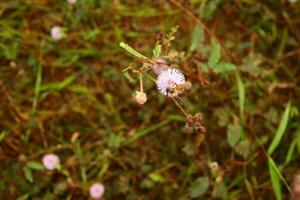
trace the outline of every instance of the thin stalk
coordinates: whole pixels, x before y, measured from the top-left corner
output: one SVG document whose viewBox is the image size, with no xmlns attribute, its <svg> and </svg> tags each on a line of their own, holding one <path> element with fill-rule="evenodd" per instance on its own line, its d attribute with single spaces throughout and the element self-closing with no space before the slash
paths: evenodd
<svg viewBox="0 0 300 200">
<path fill-rule="evenodd" d="M 156 79 L 154 78 L 150 75 L 146 73 L 142 70 L 139 70 L 140 73 L 150 79 L 151 81 L 156 82 Z"/>
<path fill-rule="evenodd" d="M 143 92 L 143 84 L 142 77 L 142 73 L 139 73 L 140 83 L 140 91 Z"/>
<path fill-rule="evenodd" d="M 171 97 L 174 102 L 176 105 L 187 118 L 188 114 L 186 110 L 182 107 L 174 97 Z"/>
</svg>

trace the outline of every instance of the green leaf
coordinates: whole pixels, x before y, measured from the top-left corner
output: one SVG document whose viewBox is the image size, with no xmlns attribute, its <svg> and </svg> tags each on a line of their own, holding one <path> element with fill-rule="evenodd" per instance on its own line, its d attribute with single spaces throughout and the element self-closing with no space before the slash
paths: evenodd
<svg viewBox="0 0 300 200">
<path fill-rule="evenodd" d="M 213 39 L 212 46 L 213 44 L 212 48 L 208 62 L 209 66 L 211 66 L 213 69 L 215 65 L 217 65 L 220 59 L 221 55 L 221 48 L 219 44 L 220 43 L 218 43 L 214 40 Z"/>
<path fill-rule="evenodd" d="M 33 177 L 32 170 L 29 168 L 28 167 L 24 167 L 23 169 L 24 173 L 26 179 L 31 183 L 33 182 Z"/>
<path fill-rule="evenodd" d="M 17 59 L 17 58 L 19 51 L 20 48 L 19 47 L 20 45 L 16 42 L 14 42 L 9 45 L 11 46 L 6 46 L 2 44 L 0 45 L 0 49 L 2 53 L 3 55 L 4 53 L 5 58 L 10 60 L 14 60 Z M 1 53 L 0 55 L 1 57 Z"/>
<path fill-rule="evenodd" d="M 231 147 L 235 147 L 235 146 L 238 142 L 239 141 L 241 136 L 242 128 L 239 124 L 231 124 L 228 126 L 227 133 L 227 140 L 229 144 Z"/>
<path fill-rule="evenodd" d="M 212 20 L 215 15 L 215 14 L 217 11 L 218 7 L 221 2 L 221 0 L 201 0 L 201 4 L 199 8 L 199 15 L 201 18 L 201 19 L 209 21 Z"/>
<path fill-rule="evenodd" d="M 148 179 L 144 179 L 141 183 L 141 188 L 152 188 L 155 184 L 152 180 L 147 178 Z"/>
<path fill-rule="evenodd" d="M 84 33 L 83 35 L 83 39 L 86 40 L 92 40 L 96 38 L 101 32 L 101 31 L 100 29 L 96 29 L 94 30 L 90 30 Z"/>
<path fill-rule="evenodd" d="M 279 171 L 276 166 L 276 165 L 270 157 L 268 160 L 268 163 L 269 171 L 271 178 L 271 180 L 273 188 L 276 198 L 276 200 L 282 200 L 282 196 L 281 187 L 279 176 L 277 172 L 278 171 Z"/>
<path fill-rule="evenodd" d="M 244 115 L 244 111 L 245 97 L 245 88 L 244 84 L 242 80 L 238 74 L 236 74 L 237 84 L 238 91 L 239 101 L 239 105 L 240 115 L 242 119 Z"/>
<path fill-rule="evenodd" d="M 216 73 L 220 73 L 233 71 L 236 70 L 236 66 L 235 65 L 230 63 L 226 63 L 222 62 L 223 63 L 220 63 L 216 65 L 215 65 L 213 69 L 214 69 Z"/>
<path fill-rule="evenodd" d="M 90 94 L 91 92 L 91 90 L 87 87 L 82 86 L 78 86 L 74 85 L 75 86 L 69 86 L 67 89 L 72 92 L 80 94 Z"/>
<path fill-rule="evenodd" d="M 31 162 L 27 162 L 27 164 L 26 164 L 28 168 L 35 170 L 41 171 L 44 170 L 44 167 L 41 163 L 33 161 L 29 161 Z"/>
<path fill-rule="evenodd" d="M 289 113 L 291 105 L 291 103 L 289 102 L 281 119 L 281 121 L 274 138 L 272 142 L 267 151 L 270 156 L 274 151 L 280 142 L 284 134 L 288 123 L 289 117 Z"/>
<path fill-rule="evenodd" d="M 127 44 L 123 42 L 122 41 L 119 45 L 130 53 L 139 58 L 142 59 L 148 60 L 148 58 L 144 56 L 135 50 L 130 46 Z"/>
<path fill-rule="evenodd" d="M 245 158 L 246 158 L 250 155 L 251 151 L 251 144 L 249 140 L 250 139 L 244 139 L 238 143 L 235 147 L 235 150 L 237 153 Z"/>
<path fill-rule="evenodd" d="M 191 44 L 189 51 L 193 51 L 200 49 L 203 45 L 204 39 L 204 31 L 202 27 L 198 25 L 194 28 L 192 35 Z"/>
<path fill-rule="evenodd" d="M 152 180 L 155 182 L 162 183 L 164 182 L 164 178 L 159 174 L 154 172 L 152 173 L 150 173 L 149 176 L 151 179 Z"/>
<path fill-rule="evenodd" d="M 213 193 L 213 197 L 217 197 L 223 199 L 227 199 L 228 194 L 226 186 L 223 181 L 221 182 L 219 182 L 216 186 L 215 184 L 214 188 L 212 195 Z"/>
<path fill-rule="evenodd" d="M 4 138 L 6 134 L 5 130 L 4 132 L 3 130 L 0 134 L 0 144 L 1 142 Z"/>
<path fill-rule="evenodd" d="M 196 198 L 202 196 L 207 190 L 209 186 L 209 181 L 208 177 L 200 177 L 198 178 L 197 178 L 195 182 L 191 185 L 190 191 L 190 195 L 192 198 Z"/>
<path fill-rule="evenodd" d="M 124 137 L 122 135 L 111 133 L 109 137 L 108 144 L 108 146 L 112 148 L 117 148 L 115 149 L 119 148 L 124 140 Z"/>
<path fill-rule="evenodd" d="M 155 60 L 160 56 L 161 52 L 161 45 L 157 44 L 153 50 L 153 59 Z"/>
</svg>

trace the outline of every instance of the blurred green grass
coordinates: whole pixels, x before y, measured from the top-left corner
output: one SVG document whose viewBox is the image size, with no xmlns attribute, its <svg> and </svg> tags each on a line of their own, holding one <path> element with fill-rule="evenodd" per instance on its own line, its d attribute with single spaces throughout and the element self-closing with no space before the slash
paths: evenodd
<svg viewBox="0 0 300 200">
<path fill-rule="evenodd" d="M 88 187 L 95 182 L 101 182 L 106 186 L 105 199 L 281 199 L 287 199 L 291 196 L 289 188 L 299 168 L 299 98 L 300 53 L 299 44 L 300 4 L 281 0 L 254 1 L 250 0 L 188 0 L 145 1 L 129 0 L 80 0 L 74 5 L 69 5 L 63 0 L 1 0 L 0 5 L 0 89 L 1 96 L 0 123 L 0 199 L 88 199 Z M 208 130 L 205 136 L 197 134 L 187 134 L 183 132 L 184 118 L 171 100 L 159 94 L 154 83 L 146 79 L 144 85 L 149 100 L 141 107 L 135 102 L 134 94 L 139 86 L 136 75 L 131 73 L 124 76 L 122 72 L 134 59 L 119 47 L 119 42 L 125 41 L 144 55 L 150 56 L 159 36 L 165 36 L 178 24 L 178 29 L 170 49 L 178 53 L 177 63 L 193 86 L 182 96 L 184 105 L 190 113 L 202 112 Z M 31 163 L 41 163 L 42 155 L 53 152 L 60 156 L 64 171 L 49 173 Z M 51 28 L 57 25 L 67 28 L 66 38 L 55 42 L 50 35 Z M 220 169 L 216 173 L 209 167 L 212 161 L 218 162 Z M 218 40 L 213 42 L 212 35 Z M 288 111 L 283 114 L 289 104 Z M 286 185 L 280 186 L 281 181 Z"/>
</svg>

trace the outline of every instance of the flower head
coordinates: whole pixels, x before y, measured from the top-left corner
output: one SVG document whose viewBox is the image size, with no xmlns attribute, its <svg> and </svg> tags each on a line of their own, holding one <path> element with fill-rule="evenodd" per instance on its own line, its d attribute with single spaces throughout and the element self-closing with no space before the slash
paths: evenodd
<svg viewBox="0 0 300 200">
<path fill-rule="evenodd" d="M 105 189 L 104 185 L 100 183 L 95 183 L 91 185 L 89 189 L 90 196 L 95 199 L 99 199 L 103 196 Z"/>
<path fill-rule="evenodd" d="M 67 3 L 71 4 L 75 4 L 77 0 L 67 0 Z"/>
<path fill-rule="evenodd" d="M 45 168 L 49 170 L 53 170 L 59 166 L 60 161 L 58 156 L 54 154 L 47 154 L 43 156 L 42 161 Z"/>
<path fill-rule="evenodd" d="M 159 92 L 166 96 L 170 97 L 174 97 L 177 96 L 182 93 L 184 89 L 185 79 L 184 75 L 177 69 L 173 68 L 169 68 L 166 70 L 161 72 L 158 77 L 156 82 Z"/>
<path fill-rule="evenodd" d="M 51 37 L 55 40 L 59 40 L 63 38 L 65 36 L 63 31 L 61 27 L 59 26 L 54 26 L 53 28 L 52 26 L 51 33 Z"/>
</svg>

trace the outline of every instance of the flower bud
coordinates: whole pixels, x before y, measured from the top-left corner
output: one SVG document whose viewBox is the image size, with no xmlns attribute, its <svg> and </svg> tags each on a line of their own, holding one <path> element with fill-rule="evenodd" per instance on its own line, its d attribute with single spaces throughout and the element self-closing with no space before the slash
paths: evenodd
<svg viewBox="0 0 300 200">
<path fill-rule="evenodd" d="M 186 123 L 183 129 L 184 132 L 189 134 L 193 132 L 193 128 L 187 123 Z"/>
</svg>

